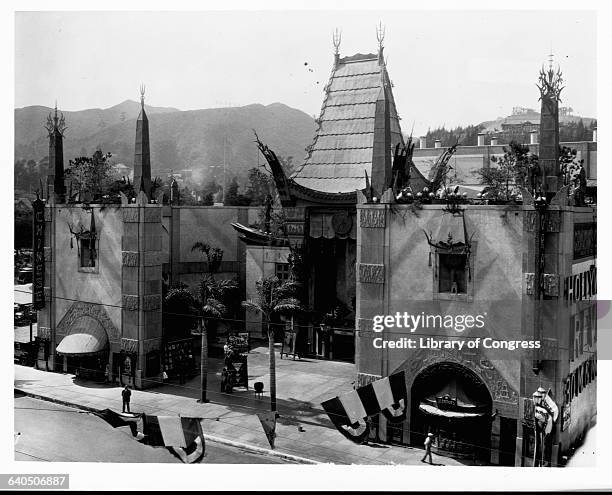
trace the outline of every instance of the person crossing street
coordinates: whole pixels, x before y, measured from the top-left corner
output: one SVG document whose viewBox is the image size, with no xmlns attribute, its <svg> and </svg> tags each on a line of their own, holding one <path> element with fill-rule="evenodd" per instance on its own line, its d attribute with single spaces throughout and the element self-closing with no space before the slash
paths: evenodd
<svg viewBox="0 0 612 495">
<path fill-rule="evenodd" d="M 429 463 L 433 465 L 431 449 L 434 435 L 430 432 L 427 436 L 424 443 L 425 449 L 425 454 L 421 460 L 421 462 L 425 462 L 425 458 L 429 457 Z"/>
</svg>

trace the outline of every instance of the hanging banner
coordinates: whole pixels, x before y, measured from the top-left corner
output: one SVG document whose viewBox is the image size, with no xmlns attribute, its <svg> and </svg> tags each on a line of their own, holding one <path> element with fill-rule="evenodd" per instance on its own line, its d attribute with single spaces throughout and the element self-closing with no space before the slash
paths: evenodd
<svg viewBox="0 0 612 495">
<path fill-rule="evenodd" d="M 33 283 L 32 287 L 33 309 L 38 310 L 44 308 L 45 304 L 44 288 L 45 274 L 44 245 L 45 229 L 44 210 L 45 206 L 44 202 L 38 198 L 32 203 L 33 209 L 33 253 L 32 257 L 33 271 Z"/>
<path fill-rule="evenodd" d="M 388 421 L 397 424 L 406 418 L 407 393 L 405 383 L 405 375 L 403 371 L 380 379 L 357 389 L 326 401 L 321 404 L 336 428 L 347 438 L 356 443 L 363 443 L 367 440 L 369 432 L 369 417 L 382 412 Z"/>
<path fill-rule="evenodd" d="M 261 423 L 269 443 L 272 449 L 274 449 L 275 432 L 276 422 L 276 412 L 265 412 L 263 413 L 258 413 L 257 415 Z"/>
</svg>

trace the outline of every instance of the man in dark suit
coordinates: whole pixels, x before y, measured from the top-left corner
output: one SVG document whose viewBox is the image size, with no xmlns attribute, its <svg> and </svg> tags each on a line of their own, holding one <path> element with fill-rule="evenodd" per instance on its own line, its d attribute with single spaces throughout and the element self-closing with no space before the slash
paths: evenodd
<svg viewBox="0 0 612 495">
<path fill-rule="evenodd" d="M 128 413 L 129 411 L 130 413 L 130 404 L 131 392 L 128 385 L 126 385 L 122 392 L 123 408 L 123 412 L 126 412 L 126 408 Z"/>
</svg>

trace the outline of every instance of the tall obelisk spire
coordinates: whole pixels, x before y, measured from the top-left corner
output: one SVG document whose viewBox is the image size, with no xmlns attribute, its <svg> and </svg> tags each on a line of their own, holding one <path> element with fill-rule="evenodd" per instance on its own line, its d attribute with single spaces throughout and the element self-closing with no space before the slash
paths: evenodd
<svg viewBox="0 0 612 495">
<path fill-rule="evenodd" d="M 56 202 L 63 203 L 65 199 L 65 183 L 63 153 L 63 135 L 66 128 L 65 122 L 63 114 L 58 118 L 57 102 L 56 102 L 53 117 L 51 113 L 47 116 L 47 121 L 45 126 L 48 132 L 49 140 L 49 163 L 48 167 L 47 184 L 54 189 L 49 191 L 49 195 L 54 195 Z"/>
<path fill-rule="evenodd" d="M 135 144 L 134 169 L 134 188 L 136 196 L 142 189 L 150 200 L 151 186 L 151 173 L 149 131 L 148 120 L 145 110 L 144 104 L 145 90 L 145 86 L 141 85 L 140 89 L 141 99 L 141 110 L 137 120 Z"/>
</svg>

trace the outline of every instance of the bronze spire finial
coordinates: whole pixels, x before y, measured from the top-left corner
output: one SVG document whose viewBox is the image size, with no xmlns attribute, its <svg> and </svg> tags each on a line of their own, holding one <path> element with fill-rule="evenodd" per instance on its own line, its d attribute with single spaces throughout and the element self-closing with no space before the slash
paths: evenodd
<svg viewBox="0 0 612 495">
<path fill-rule="evenodd" d="M 379 24 L 376 29 L 376 34 L 379 46 L 379 50 L 383 50 L 383 43 L 385 35 L 385 26 L 381 23 L 383 22 L 379 22 Z"/>
<path fill-rule="evenodd" d="M 56 131 L 63 135 L 67 127 L 65 123 L 65 119 L 63 113 L 60 112 L 60 116 L 58 117 L 57 99 L 56 99 L 53 114 L 49 113 L 46 124 L 44 126 L 47 130 L 50 135 Z"/>
<path fill-rule="evenodd" d="M 561 102 L 560 95 L 561 91 L 564 90 L 562 73 L 560 68 L 557 64 L 556 72 L 553 67 L 553 56 L 551 52 L 549 58 L 549 67 L 547 71 L 543 65 L 539 74 L 539 81 L 536 85 L 541 93 L 540 99 L 545 96 L 549 96 Z"/>
<path fill-rule="evenodd" d="M 141 105 L 144 109 L 144 107 L 145 92 L 146 86 L 143 84 L 141 84 L 140 87 L 140 91 Z"/>
<path fill-rule="evenodd" d="M 335 49 L 335 55 L 339 55 L 339 49 L 341 42 L 341 37 L 342 33 L 341 32 L 337 27 L 334 32 L 332 37 L 333 45 Z"/>
</svg>

